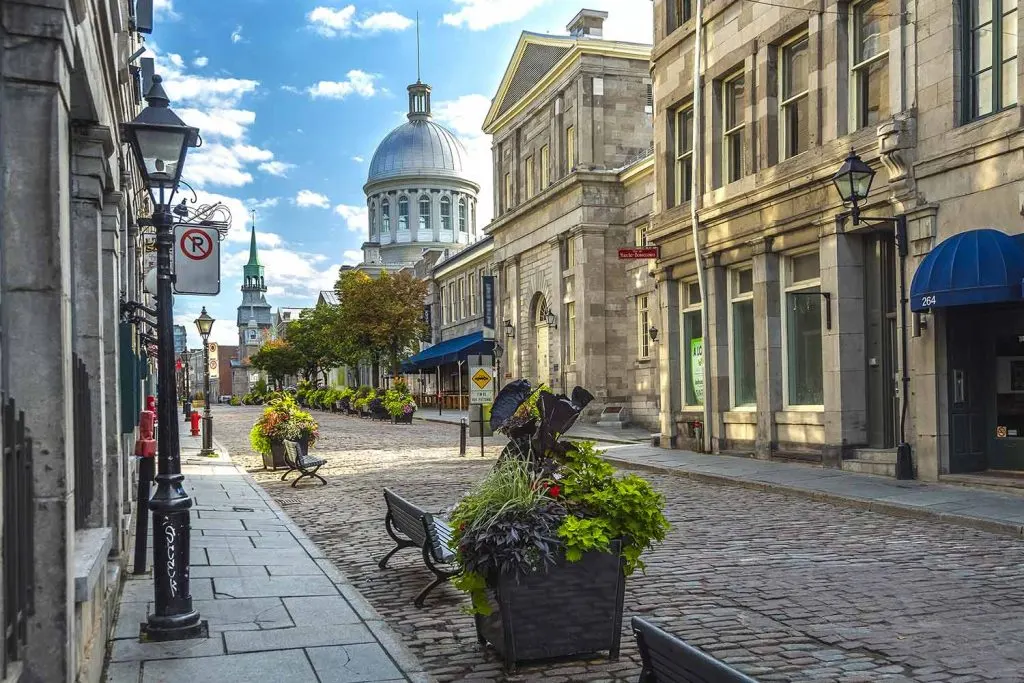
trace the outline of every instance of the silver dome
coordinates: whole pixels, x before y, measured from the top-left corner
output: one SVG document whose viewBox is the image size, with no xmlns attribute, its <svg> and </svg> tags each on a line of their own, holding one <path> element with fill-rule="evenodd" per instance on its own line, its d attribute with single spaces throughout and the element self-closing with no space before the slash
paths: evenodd
<svg viewBox="0 0 1024 683">
<path fill-rule="evenodd" d="M 429 119 L 417 118 L 401 125 L 389 133 L 379 145 L 371 161 L 367 182 L 371 183 L 381 180 L 405 176 L 438 176 L 465 179 L 464 166 L 467 156 L 464 146 L 450 131 Z"/>
</svg>

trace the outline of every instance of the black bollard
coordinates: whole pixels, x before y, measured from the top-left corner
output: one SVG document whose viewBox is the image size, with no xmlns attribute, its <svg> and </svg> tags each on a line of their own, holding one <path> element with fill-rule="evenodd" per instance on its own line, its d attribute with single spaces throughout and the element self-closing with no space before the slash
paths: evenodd
<svg viewBox="0 0 1024 683">
<path fill-rule="evenodd" d="M 460 432 L 459 455 L 464 457 L 466 455 L 467 447 L 467 440 L 468 424 L 466 418 L 461 418 L 460 423 Z"/>
<path fill-rule="evenodd" d="M 137 502 L 138 510 L 136 522 L 136 536 L 133 574 L 147 574 L 147 546 L 149 511 L 148 504 L 150 496 L 151 484 L 155 475 L 155 457 L 141 457 L 139 462 Z"/>
</svg>

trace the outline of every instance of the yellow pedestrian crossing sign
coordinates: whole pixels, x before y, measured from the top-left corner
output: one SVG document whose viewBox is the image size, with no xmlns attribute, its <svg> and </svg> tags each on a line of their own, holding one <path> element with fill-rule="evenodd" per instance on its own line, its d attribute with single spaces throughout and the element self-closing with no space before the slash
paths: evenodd
<svg viewBox="0 0 1024 683">
<path fill-rule="evenodd" d="M 482 390 L 486 389 L 492 380 L 491 375 L 483 368 L 479 368 L 472 378 L 472 381 L 476 384 L 478 388 Z"/>
</svg>

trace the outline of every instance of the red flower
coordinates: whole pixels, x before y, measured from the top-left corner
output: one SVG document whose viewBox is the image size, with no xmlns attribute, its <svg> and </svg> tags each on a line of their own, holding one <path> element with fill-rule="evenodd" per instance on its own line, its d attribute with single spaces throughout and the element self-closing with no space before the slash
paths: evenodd
<svg viewBox="0 0 1024 683">
<path fill-rule="evenodd" d="M 557 484 L 548 486 L 548 493 L 551 497 L 556 498 L 560 495 L 560 488 Z"/>
</svg>

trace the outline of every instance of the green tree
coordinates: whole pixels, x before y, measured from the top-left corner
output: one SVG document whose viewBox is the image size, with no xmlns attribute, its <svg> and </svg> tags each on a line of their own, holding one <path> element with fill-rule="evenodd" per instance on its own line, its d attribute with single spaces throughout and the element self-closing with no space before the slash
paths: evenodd
<svg viewBox="0 0 1024 683">
<path fill-rule="evenodd" d="M 336 287 L 340 302 L 336 320 L 341 357 L 347 365 L 356 365 L 360 360 L 373 364 L 374 383 L 378 382 L 380 365 L 385 365 L 392 373 L 397 372 L 401 362 L 411 354 L 424 331 L 422 315 L 426 284 L 406 272 L 395 274 L 383 273 L 375 279 L 362 272 L 349 271 L 341 274 Z"/>
<path fill-rule="evenodd" d="M 342 364 L 343 360 L 343 346 L 338 334 L 338 308 L 326 304 L 303 312 L 299 319 L 290 323 L 285 330 L 284 335 L 288 343 L 298 354 L 301 364 L 301 371 L 306 380 L 315 381 L 318 374 L 322 375 L 326 387 L 330 370 Z"/>
<path fill-rule="evenodd" d="M 290 344 L 283 340 L 271 340 L 266 342 L 261 346 L 259 351 L 250 357 L 249 361 L 252 366 L 267 373 L 279 391 L 286 376 L 296 374 L 302 370 L 302 361 L 300 356 Z"/>
</svg>

